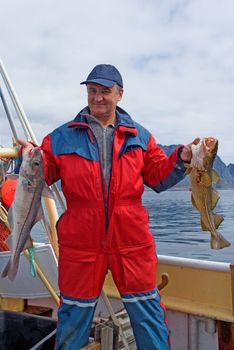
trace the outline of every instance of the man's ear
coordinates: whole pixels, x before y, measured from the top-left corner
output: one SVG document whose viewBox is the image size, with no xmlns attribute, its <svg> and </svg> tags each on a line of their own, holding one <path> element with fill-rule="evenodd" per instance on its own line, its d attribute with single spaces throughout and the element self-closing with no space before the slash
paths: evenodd
<svg viewBox="0 0 234 350">
<path fill-rule="evenodd" d="M 124 90 L 121 88 L 119 91 L 119 96 L 118 100 L 119 102 L 122 98 Z"/>
</svg>

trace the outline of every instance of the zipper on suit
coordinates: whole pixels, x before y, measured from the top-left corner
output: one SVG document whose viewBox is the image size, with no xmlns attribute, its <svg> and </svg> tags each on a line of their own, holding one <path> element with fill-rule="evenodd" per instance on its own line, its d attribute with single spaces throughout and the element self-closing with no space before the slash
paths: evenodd
<svg viewBox="0 0 234 350">
<path fill-rule="evenodd" d="M 103 162 L 104 176 L 105 180 L 106 178 L 106 155 L 107 157 L 106 150 L 106 133 L 107 129 L 105 128 L 103 128 Z"/>
<path fill-rule="evenodd" d="M 108 217 L 108 200 L 107 202 L 108 196 L 105 196 L 105 179 L 102 167 L 102 163 L 100 155 L 98 143 L 95 135 L 92 130 L 90 126 L 88 126 L 89 129 L 92 134 L 95 144 L 98 156 L 100 173 L 102 186 L 102 193 L 103 197 L 105 214 L 106 222 L 106 233 L 107 231 L 109 222 Z M 106 156 L 105 158 L 105 166 L 106 164 Z M 104 134 L 105 136 L 105 141 L 106 139 L 106 134 Z M 106 144 L 105 146 L 105 153 L 106 151 Z M 103 169 L 106 169 L 106 165 L 105 168 Z M 104 165 L 103 166 L 104 168 Z"/>
</svg>

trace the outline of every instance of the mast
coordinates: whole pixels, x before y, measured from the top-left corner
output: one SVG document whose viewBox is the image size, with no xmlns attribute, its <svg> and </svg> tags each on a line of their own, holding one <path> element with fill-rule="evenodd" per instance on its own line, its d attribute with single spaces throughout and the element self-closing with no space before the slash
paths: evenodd
<svg viewBox="0 0 234 350">
<path fill-rule="evenodd" d="M 0 57 L 0 71 L 1 75 L 6 87 L 13 104 L 18 117 L 21 124 L 27 140 L 32 141 L 36 144 L 38 144 L 36 137 L 31 127 L 27 117 L 22 106 L 18 97 L 11 81 L 8 75 L 1 59 Z M 66 210 L 66 205 L 64 200 L 60 193 L 56 184 L 53 184 L 52 187 L 63 210 Z M 12 118 L 8 119 L 11 127 L 11 121 L 13 125 L 13 123 Z M 1 93 L 1 99 L 3 95 Z"/>
</svg>

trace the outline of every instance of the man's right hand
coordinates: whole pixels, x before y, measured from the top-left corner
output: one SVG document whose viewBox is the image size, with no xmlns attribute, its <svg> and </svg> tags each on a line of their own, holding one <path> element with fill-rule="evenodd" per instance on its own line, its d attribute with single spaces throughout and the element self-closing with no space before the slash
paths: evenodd
<svg viewBox="0 0 234 350">
<path fill-rule="evenodd" d="M 17 143 L 22 146 L 23 149 L 22 150 L 23 157 L 25 155 L 23 154 L 30 153 L 30 151 L 34 148 L 33 144 L 30 143 L 30 142 L 20 139 L 19 140 L 18 138 Z"/>
</svg>

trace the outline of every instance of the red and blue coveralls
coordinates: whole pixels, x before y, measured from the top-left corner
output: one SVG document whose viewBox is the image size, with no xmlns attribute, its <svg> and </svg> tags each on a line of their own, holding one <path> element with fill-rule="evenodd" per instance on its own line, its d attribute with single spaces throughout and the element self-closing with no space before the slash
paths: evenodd
<svg viewBox="0 0 234 350">
<path fill-rule="evenodd" d="M 109 268 L 129 315 L 139 350 L 169 350 L 168 337 L 168 329 L 165 322 L 165 311 L 156 286 L 156 274 L 157 260 L 154 240 L 149 228 L 147 209 L 140 203 L 145 184 L 157 192 L 163 191 L 171 187 L 183 179 L 185 170 L 183 162 L 178 156 L 178 151 L 181 146 L 177 147 L 168 158 L 158 146 L 153 137 L 147 130 L 137 123 L 121 108 L 117 107 L 117 124 L 114 132 L 112 158 L 112 169 L 108 193 L 106 189 L 96 139 L 85 117 L 80 112 L 73 121 L 63 125 L 44 138 L 41 148 L 43 152 L 46 180 L 49 185 L 61 178 L 61 186 L 67 202 L 67 209 L 60 218 L 57 224 L 57 229 L 59 244 L 59 286 L 61 293 L 61 304 L 58 314 L 56 349 L 71 350 L 78 349 L 87 344 L 95 307 L 102 288 L 106 273 Z"/>
</svg>

